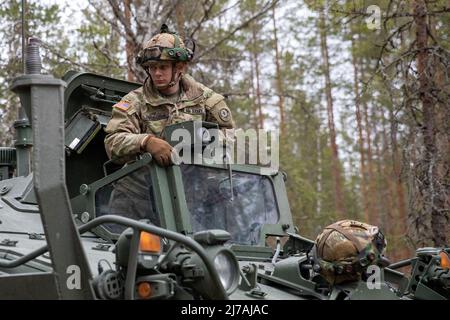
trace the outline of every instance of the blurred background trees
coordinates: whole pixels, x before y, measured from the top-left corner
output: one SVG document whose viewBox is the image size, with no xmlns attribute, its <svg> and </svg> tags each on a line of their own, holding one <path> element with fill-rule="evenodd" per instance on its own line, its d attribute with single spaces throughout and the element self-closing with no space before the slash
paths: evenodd
<svg viewBox="0 0 450 320">
<path fill-rule="evenodd" d="M 342 218 L 358 219 L 380 226 L 388 237 L 388 256 L 396 259 L 404 257 L 416 246 L 440 246 L 450 243 L 450 104 L 449 68 L 450 46 L 450 1 L 406 0 L 351 1 L 223 0 L 158 0 L 88 0 L 69 5 L 69 1 L 27 1 L 26 33 L 42 39 L 45 71 L 59 77 L 70 69 L 93 72 L 137 82 L 145 80 L 145 73 L 136 66 L 134 58 L 141 47 L 165 23 L 181 35 L 191 47 L 193 38 L 196 45 L 195 59 L 189 72 L 201 82 L 226 96 L 239 128 L 280 129 L 280 168 L 288 174 L 287 187 L 295 223 L 303 235 L 314 238 L 324 226 Z M 11 0 L 0 5 L 1 44 L 0 93 L 0 137 L 2 146 L 13 144 L 12 123 L 16 116 L 17 102 L 8 88 L 12 78 L 21 73 L 21 9 L 19 0 Z"/>
</svg>

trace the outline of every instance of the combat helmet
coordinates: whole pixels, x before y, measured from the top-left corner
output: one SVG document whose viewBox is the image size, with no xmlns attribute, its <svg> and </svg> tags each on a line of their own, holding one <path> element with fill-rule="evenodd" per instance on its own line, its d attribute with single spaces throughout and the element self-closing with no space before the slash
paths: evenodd
<svg viewBox="0 0 450 320">
<path fill-rule="evenodd" d="M 178 36 L 176 32 L 169 31 L 168 25 L 164 24 L 161 27 L 160 32 L 154 36 L 147 42 L 146 42 L 136 58 L 136 63 L 145 68 L 150 63 L 153 61 L 165 61 L 184 62 L 188 62 L 192 60 L 194 54 L 192 50 L 186 47 L 182 39 Z"/>
<path fill-rule="evenodd" d="M 349 281 L 359 281 L 369 265 L 373 265 L 386 266 L 387 260 L 383 256 L 384 251 L 387 243 L 383 234 L 378 227 L 361 222 L 352 220 L 342 220 L 328 226 L 319 234 L 315 241 L 315 245 L 312 250 L 314 264 L 313 269 L 320 274 L 331 284 L 337 284 Z"/>
</svg>

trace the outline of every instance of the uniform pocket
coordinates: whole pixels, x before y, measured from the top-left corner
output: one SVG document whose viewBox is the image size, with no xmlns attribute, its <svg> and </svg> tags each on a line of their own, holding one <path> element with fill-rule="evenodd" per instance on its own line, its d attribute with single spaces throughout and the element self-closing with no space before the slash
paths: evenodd
<svg viewBox="0 0 450 320">
<path fill-rule="evenodd" d="M 200 114 L 193 114 L 181 112 L 180 113 L 178 116 L 174 116 L 174 123 L 177 123 L 185 121 L 202 121 L 204 118 L 204 116 Z"/>
<path fill-rule="evenodd" d="M 161 119 L 163 120 L 147 121 L 145 122 L 146 128 L 146 132 L 148 133 L 152 133 L 156 135 L 158 135 L 161 133 L 165 126 L 167 121 L 167 119 Z"/>
<path fill-rule="evenodd" d="M 167 120 L 169 116 L 169 112 L 166 110 L 154 110 L 156 111 L 146 113 L 142 117 L 144 121 L 145 127 L 147 133 L 160 134 L 166 124 Z"/>
</svg>

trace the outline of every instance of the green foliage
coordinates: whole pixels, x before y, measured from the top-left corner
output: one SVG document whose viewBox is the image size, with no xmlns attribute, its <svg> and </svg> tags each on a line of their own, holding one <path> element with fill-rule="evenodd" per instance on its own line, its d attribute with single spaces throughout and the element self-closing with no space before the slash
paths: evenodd
<svg viewBox="0 0 450 320">
<path fill-rule="evenodd" d="M 22 30 L 21 21 L 21 1 L 16 0 L 2 2 L 0 5 L 0 45 L 3 49 L 0 55 L 1 59 L 0 72 L 0 145 L 11 145 L 13 140 L 12 124 L 16 119 L 18 107 L 18 102 L 14 95 L 9 91 L 9 87 L 13 78 L 22 73 L 23 68 L 22 63 L 21 34 Z M 64 50 L 68 44 L 64 39 L 61 39 L 59 31 L 54 27 L 60 24 L 60 9 L 58 5 L 45 5 L 34 2 L 30 2 L 27 7 L 26 14 L 27 35 L 31 35 L 40 39 L 47 43 L 52 43 Z M 44 70 L 58 76 L 62 75 L 63 69 L 67 67 L 59 61 L 56 56 L 49 52 L 45 52 L 42 59 Z"/>
<path fill-rule="evenodd" d="M 333 164 L 327 118 L 319 30 L 324 30 L 327 36 L 340 163 L 337 164 L 342 174 L 345 217 L 359 220 L 372 219 L 384 229 L 396 245 L 405 246 L 405 233 L 392 225 L 407 225 L 398 207 L 401 201 L 397 183 L 406 190 L 405 173 L 408 168 L 402 167 L 403 153 L 409 150 L 417 121 L 422 121 L 422 114 L 409 112 L 420 109 L 415 102 L 407 99 L 411 85 L 404 77 L 415 79 L 414 54 L 398 59 L 414 47 L 415 31 L 411 14 L 411 2 L 402 0 L 302 1 L 278 1 L 275 5 L 282 93 L 277 88 L 272 13 L 270 9 L 255 19 L 249 20 L 267 7 L 266 1 L 242 0 L 155 2 L 131 0 L 133 43 L 135 50 L 165 22 L 174 30 L 183 22 L 182 32 L 187 38 L 194 37 L 197 46 L 195 62 L 188 71 L 198 80 L 226 96 L 238 128 L 257 128 L 259 124 L 259 100 L 265 128 L 280 128 L 279 94 L 284 98 L 286 135 L 281 138 L 280 154 L 281 168 L 288 173 L 287 189 L 294 220 L 303 235 L 314 238 L 322 228 L 338 219 L 334 199 Z M 28 10 L 29 32 L 45 41 L 44 66 L 47 72 L 61 77 L 70 67 L 125 79 L 127 72 L 125 29 L 107 1 L 93 0 L 83 12 L 83 23 L 69 36 L 62 36 L 58 26 L 61 22 L 61 8 L 56 5 L 44 5 L 30 2 Z M 2 46 L 0 76 L 0 113 L 3 117 L 0 132 L 3 138 L 14 118 L 17 106 L 7 88 L 12 78 L 21 72 L 20 49 L 20 1 L 14 0 L 0 4 L 0 42 Z M 428 1 L 428 10 L 434 12 L 429 21 L 434 27 L 431 45 L 450 51 L 450 15 L 441 10 L 449 5 L 447 0 Z M 379 5 L 382 15 L 381 30 L 369 30 L 366 22 L 366 8 L 370 5 Z M 361 151 L 356 121 L 356 102 L 360 103 L 363 138 Z M 366 197 L 374 199 L 372 216 L 366 217 Z M 355 96 L 353 73 L 356 67 L 359 96 Z M 319 24 L 319 12 L 324 9 L 325 25 Z M 178 5 L 182 5 L 183 17 L 176 15 Z M 410 63 L 411 69 L 404 73 L 405 61 Z M 366 173 L 361 170 L 363 157 L 366 162 Z M 367 172 L 369 161 L 373 172 Z M 122 11 L 124 2 L 117 2 Z M 11 142 L 11 135 L 4 141 Z"/>
<path fill-rule="evenodd" d="M 120 54 L 125 51 L 124 41 L 115 29 L 109 24 L 102 19 L 89 7 L 83 10 L 83 15 L 84 19 L 83 23 L 77 30 L 78 34 L 77 38 L 76 46 L 81 54 L 77 58 L 79 62 L 83 62 L 88 71 L 102 74 L 107 76 L 119 78 L 124 78 L 126 68 L 124 62 L 121 63 Z"/>
</svg>

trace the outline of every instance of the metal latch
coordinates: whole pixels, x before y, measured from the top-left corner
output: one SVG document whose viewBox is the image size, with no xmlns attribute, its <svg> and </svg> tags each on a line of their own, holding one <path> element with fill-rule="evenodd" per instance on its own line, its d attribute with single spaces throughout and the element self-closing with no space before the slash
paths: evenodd
<svg viewBox="0 0 450 320">
<path fill-rule="evenodd" d="M 263 291 L 258 287 L 254 289 L 247 293 L 245 294 L 253 297 L 262 299 L 263 298 L 267 295 L 267 293 Z"/>
<path fill-rule="evenodd" d="M 81 87 L 83 89 L 87 92 L 91 94 L 89 97 L 90 97 L 90 99 L 94 101 L 107 102 L 114 104 L 120 101 L 123 98 L 119 95 L 113 94 L 107 94 L 101 90 L 104 88 L 99 88 L 82 84 Z"/>
<path fill-rule="evenodd" d="M 18 242 L 19 241 L 15 241 L 8 239 L 4 239 L 4 240 L 0 242 L 0 245 L 3 246 L 11 247 L 15 247 Z"/>
<path fill-rule="evenodd" d="M 109 251 L 109 248 L 112 246 L 109 244 L 103 244 L 101 243 L 99 244 L 94 247 L 92 247 L 93 250 L 104 251 Z"/>
<path fill-rule="evenodd" d="M 43 235 L 35 233 L 30 233 L 29 235 L 29 239 L 34 240 L 43 240 L 46 238 Z"/>
</svg>

